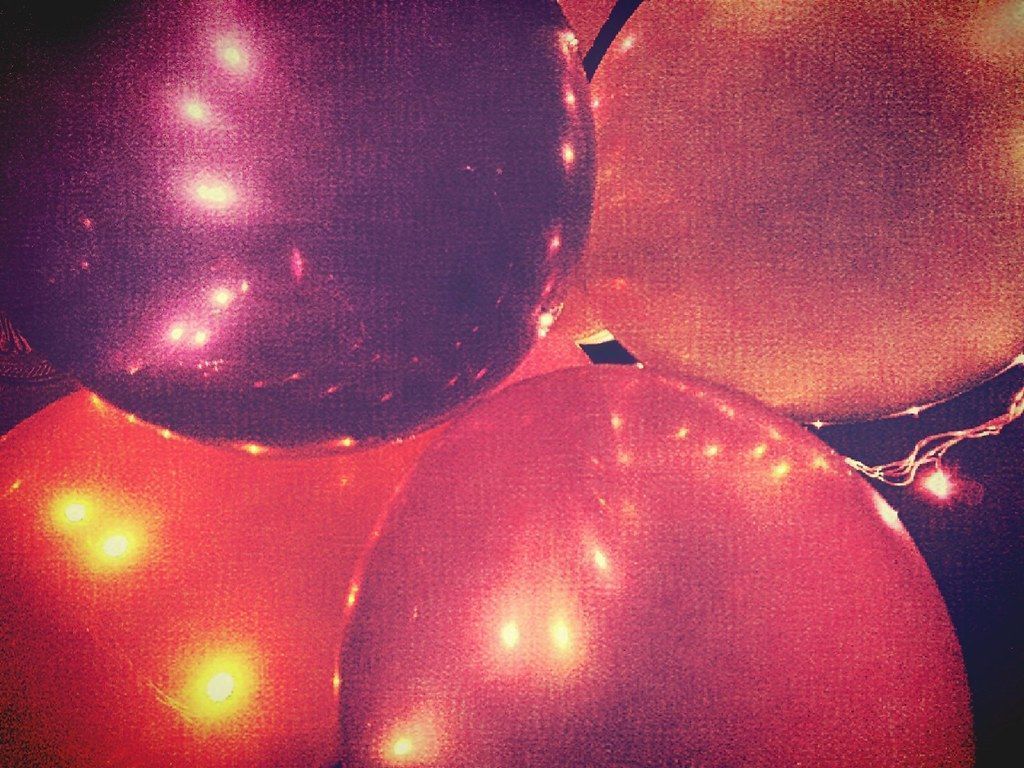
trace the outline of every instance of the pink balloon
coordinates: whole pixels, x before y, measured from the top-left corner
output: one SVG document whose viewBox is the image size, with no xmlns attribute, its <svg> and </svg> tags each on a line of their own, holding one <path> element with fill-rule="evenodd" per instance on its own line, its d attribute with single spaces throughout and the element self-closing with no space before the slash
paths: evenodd
<svg viewBox="0 0 1024 768">
<path fill-rule="evenodd" d="M 428 448 L 404 489 L 351 593 L 355 596 L 341 658 L 342 765 L 363 767 L 411 765 L 450 768 L 736 766 L 966 766 L 972 763 L 971 720 L 962 657 L 943 602 L 919 553 L 891 508 L 832 451 L 802 428 L 745 399 L 691 380 L 681 383 L 631 368 L 593 367 L 560 372 L 510 388 L 479 406 Z"/>
</svg>

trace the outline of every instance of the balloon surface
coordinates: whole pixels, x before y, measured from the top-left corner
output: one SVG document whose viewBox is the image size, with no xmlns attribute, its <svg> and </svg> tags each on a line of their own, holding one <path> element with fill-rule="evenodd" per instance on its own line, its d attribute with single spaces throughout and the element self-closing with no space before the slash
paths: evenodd
<svg viewBox="0 0 1024 768">
<path fill-rule="evenodd" d="M 997 372 L 1024 348 L 1024 172 L 1020 104 L 1024 67 L 1006 51 L 1024 37 L 1007 32 L 1008 12 L 971 2 L 912 3 L 836 0 L 784 3 L 646 0 L 635 12 L 605 56 L 592 82 L 600 159 L 594 219 L 584 266 L 590 301 L 609 330 L 643 362 L 736 387 L 797 418 L 832 420 L 877 417 L 954 394 Z"/>
<path fill-rule="evenodd" d="M 0 648 L 0 765 L 73 768 L 175 766 L 254 768 L 322 765 L 334 751 L 337 711 L 333 681 L 343 606 L 351 573 L 376 520 L 394 490 L 433 433 L 348 456 L 297 462 L 211 447 L 167 436 L 82 392 L 70 396 L 39 412 L 0 441 Z"/>
<path fill-rule="evenodd" d="M 480 0 L 453 5 L 437 0 L 291 4 L 178 0 L 165 3 L 104 4 L 61 35 L 24 10 L 5 30 L 13 74 L 3 82 L 0 124 L 7 143 L 0 155 L 0 305 L 43 353 L 105 399 L 149 421 L 189 436 L 289 446 L 333 440 L 358 445 L 424 428 L 504 379 L 526 355 L 579 254 L 587 231 L 593 182 L 593 135 L 588 90 L 570 30 L 555 0 L 503 4 Z"/>
<path fill-rule="evenodd" d="M 968 693 L 960 651 L 943 603 L 924 562 L 891 507 L 818 439 L 761 406 L 691 380 L 681 384 L 632 367 L 594 366 L 534 378 L 485 401 L 431 444 L 404 486 L 365 565 L 357 573 L 340 664 L 342 766 L 552 767 L 581 766 L 966 766 L 973 761 Z"/>
</svg>

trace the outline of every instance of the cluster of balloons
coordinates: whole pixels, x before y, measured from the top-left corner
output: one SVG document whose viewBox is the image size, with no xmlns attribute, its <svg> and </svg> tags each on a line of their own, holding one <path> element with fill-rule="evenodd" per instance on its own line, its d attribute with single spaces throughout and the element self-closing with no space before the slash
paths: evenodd
<svg viewBox="0 0 1024 768">
<path fill-rule="evenodd" d="M 757 2 L 644 0 L 615 39 L 589 87 L 579 59 L 612 11 L 612 0 L 563 0 L 575 34 L 555 1 L 389 0 L 308 4 L 187 1 L 98 5 L 60 36 L 26 10 L 13 27 L 2 122 L 8 144 L 0 155 L 0 306 L 47 356 L 90 388 L 51 406 L 0 441 L 0 512 L 10 533 L 2 543 L 0 762 L 22 765 L 369 766 L 970 765 L 971 717 L 960 651 L 935 584 L 893 510 L 822 443 L 789 420 L 873 417 L 950 395 L 999 369 L 1024 347 L 1024 171 L 1019 103 L 1024 66 L 1008 3 Z M 587 367 L 540 376 L 583 360 L 574 339 L 605 327 L 657 372 Z M 300 456 L 307 447 L 347 450 L 344 456 Z"/>
</svg>

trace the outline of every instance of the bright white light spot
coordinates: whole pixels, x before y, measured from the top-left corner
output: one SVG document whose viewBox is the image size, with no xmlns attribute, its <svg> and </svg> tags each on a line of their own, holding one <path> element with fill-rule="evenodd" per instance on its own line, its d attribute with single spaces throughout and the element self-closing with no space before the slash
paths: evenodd
<svg viewBox="0 0 1024 768">
<path fill-rule="evenodd" d="M 218 703 L 226 701 L 232 694 L 235 689 L 235 680 L 233 676 L 226 672 L 219 672 L 211 677 L 206 686 L 206 694 L 211 701 Z"/>
<path fill-rule="evenodd" d="M 205 330 L 199 330 L 194 334 L 193 339 L 193 344 L 196 346 L 204 346 L 209 340 L 209 332 Z"/>
<path fill-rule="evenodd" d="M 941 500 L 946 500 L 952 495 L 953 489 L 953 484 L 949 475 L 940 468 L 937 468 L 929 473 L 920 481 L 923 488 L 934 497 Z"/>
<path fill-rule="evenodd" d="M 518 645 L 520 638 L 520 632 L 517 623 L 513 621 L 509 621 L 502 625 L 500 632 L 501 641 L 503 646 L 509 650 L 513 649 Z"/>
<path fill-rule="evenodd" d="M 561 619 L 557 619 L 551 623 L 550 629 L 552 642 L 558 650 L 564 651 L 569 649 L 571 642 L 571 637 L 570 630 L 566 622 Z"/>
<path fill-rule="evenodd" d="M 712 458 L 718 456 L 721 452 L 721 446 L 714 444 L 710 444 L 705 447 L 703 451 L 703 455 L 708 458 Z"/>
<path fill-rule="evenodd" d="M 208 116 L 208 111 L 204 104 L 196 99 L 186 99 L 182 105 L 182 114 L 191 121 L 198 123 L 205 122 Z"/>
<path fill-rule="evenodd" d="M 80 522 L 84 520 L 86 516 L 86 505 L 80 502 L 71 502 L 64 507 L 64 514 L 67 520 L 74 523 Z"/>
<path fill-rule="evenodd" d="M 573 165 L 576 157 L 575 150 L 571 143 L 565 143 L 562 147 L 562 159 L 564 164 L 567 168 Z"/>
<path fill-rule="evenodd" d="M 244 72 L 248 69 L 248 57 L 245 51 L 237 41 L 229 38 L 223 38 L 217 42 L 217 52 L 218 58 L 223 67 L 229 71 L 237 74 Z"/>
<path fill-rule="evenodd" d="M 216 290 L 215 290 L 212 296 L 212 302 L 218 306 L 225 307 L 229 305 L 234 298 L 234 294 L 229 290 L 225 288 L 221 288 Z"/>
<path fill-rule="evenodd" d="M 771 470 L 772 476 L 777 479 L 781 479 L 790 473 L 791 467 L 788 462 L 783 461 L 774 465 Z"/>
<path fill-rule="evenodd" d="M 168 336 L 171 340 L 176 342 L 181 340 L 185 333 L 185 327 L 179 324 L 175 324 L 177 325 L 172 326 L 168 334 Z"/>
<path fill-rule="evenodd" d="M 391 746 L 391 753 L 394 757 L 403 758 L 410 756 L 413 751 L 413 742 L 408 736 L 401 736 L 394 740 Z"/>
<path fill-rule="evenodd" d="M 126 536 L 122 534 L 114 534 L 107 537 L 102 544 L 102 551 L 107 557 L 114 558 L 121 558 L 127 554 L 129 547 L 129 542 Z"/>
<path fill-rule="evenodd" d="M 192 189 L 195 201 L 210 209 L 217 210 L 222 210 L 230 207 L 235 200 L 235 192 L 227 182 L 214 180 L 196 182 Z"/>
<path fill-rule="evenodd" d="M 594 563 L 599 570 L 605 571 L 608 569 L 609 565 L 607 557 L 600 549 L 595 548 L 593 554 Z"/>
<path fill-rule="evenodd" d="M 613 414 L 610 419 L 612 428 L 619 431 L 623 425 L 623 420 L 621 416 L 616 414 Z"/>
<path fill-rule="evenodd" d="M 619 46 L 620 51 L 623 53 L 630 51 L 636 44 L 636 39 L 634 35 L 630 35 L 623 39 Z"/>
<path fill-rule="evenodd" d="M 685 439 L 689 434 L 689 428 L 685 427 L 680 427 L 675 434 L 675 437 L 679 439 Z"/>
<path fill-rule="evenodd" d="M 766 455 L 767 451 L 767 445 L 762 443 L 757 445 L 752 449 L 751 454 L 753 458 L 758 459 L 762 458 Z"/>
</svg>

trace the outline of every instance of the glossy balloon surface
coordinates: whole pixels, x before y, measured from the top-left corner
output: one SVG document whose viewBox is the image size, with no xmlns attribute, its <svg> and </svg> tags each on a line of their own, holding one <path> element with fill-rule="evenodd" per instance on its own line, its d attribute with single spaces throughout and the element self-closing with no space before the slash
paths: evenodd
<svg viewBox="0 0 1024 768">
<path fill-rule="evenodd" d="M 429 447 L 402 491 L 352 592 L 355 596 L 341 656 L 341 761 L 344 766 L 554 767 L 579 766 L 964 766 L 972 763 L 970 711 L 961 654 L 942 601 L 922 559 L 892 509 L 823 444 L 801 428 L 752 402 L 691 380 L 680 384 L 631 367 L 596 366 L 534 378 L 485 401 Z"/>
<path fill-rule="evenodd" d="M 433 433 L 351 456 L 291 461 L 210 447 L 166 436 L 81 392 L 67 397 L 33 416 L 0 441 L 0 629 L 0 765 L 60 768 L 191 766 L 198 768 L 271 768 L 322 765 L 332 754 L 336 728 L 334 677 L 342 611 L 351 571 L 388 499 Z"/>
<path fill-rule="evenodd" d="M 609 330 L 643 362 L 732 385 L 802 420 L 839 420 L 880 416 L 955 394 L 1000 370 L 1024 348 L 1024 169 L 1022 154 L 1020 18 L 1013 19 L 1009 3 L 899 3 L 835 0 L 788 3 L 646 0 L 625 26 L 598 68 L 592 83 L 600 160 L 593 226 L 584 262 L 587 295 Z"/>
<path fill-rule="evenodd" d="M 359 444 L 420 430 L 504 379 L 527 353 L 579 254 L 587 229 L 593 180 L 593 136 L 587 88 L 570 30 L 555 0 L 505 4 L 476 0 L 455 6 L 436 0 L 291 4 L 179 0 L 166 3 L 107 4 L 63 34 L 24 23 L 9 30 L 13 75 L 3 84 L 0 237 L 0 302 L 34 345 L 105 399 L 153 423 L 190 436 L 283 445 L 345 440 Z"/>
</svg>

